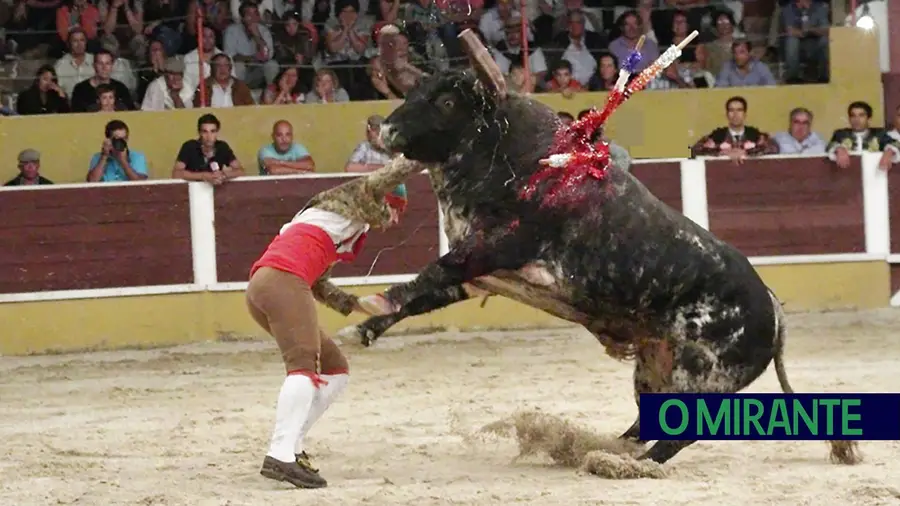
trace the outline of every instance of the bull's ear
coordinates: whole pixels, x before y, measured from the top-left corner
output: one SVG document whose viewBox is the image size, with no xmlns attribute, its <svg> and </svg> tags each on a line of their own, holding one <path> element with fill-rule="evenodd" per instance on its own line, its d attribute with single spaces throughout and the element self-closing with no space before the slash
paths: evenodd
<svg viewBox="0 0 900 506">
<path fill-rule="evenodd" d="M 508 92 L 507 85 L 503 74 L 485 46 L 481 42 L 477 35 L 470 29 L 466 29 L 459 36 L 462 45 L 469 58 L 471 64 L 480 83 L 496 97 L 500 101 L 505 100 Z"/>
</svg>

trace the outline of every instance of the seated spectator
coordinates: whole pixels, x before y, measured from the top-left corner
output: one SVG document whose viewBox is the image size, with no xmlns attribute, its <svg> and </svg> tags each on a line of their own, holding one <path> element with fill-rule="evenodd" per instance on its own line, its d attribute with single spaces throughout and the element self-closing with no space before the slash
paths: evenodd
<svg viewBox="0 0 900 506">
<path fill-rule="evenodd" d="M 828 61 L 829 41 L 828 34 L 830 26 L 829 17 L 829 8 L 827 3 L 809 0 L 792 0 L 781 10 L 781 21 L 782 31 L 785 35 L 782 41 L 782 50 L 784 54 L 785 70 L 785 81 L 790 84 L 804 82 L 800 74 L 801 61 L 813 66 L 818 83 L 828 83 Z"/>
<path fill-rule="evenodd" d="M 300 12 L 293 11 L 286 13 L 282 23 L 276 26 L 274 34 L 275 46 L 275 59 L 281 65 L 310 65 L 315 57 L 316 50 L 319 40 L 318 34 L 314 26 L 310 23 L 303 21 Z"/>
<path fill-rule="evenodd" d="M 573 64 L 566 60 L 562 60 L 553 71 L 553 78 L 548 82 L 547 89 L 550 92 L 560 92 L 565 98 L 571 98 L 575 92 L 583 91 L 584 89 L 580 83 L 573 78 Z"/>
<path fill-rule="evenodd" d="M 124 110 L 134 110 L 135 106 L 128 88 L 120 81 L 110 78 L 113 67 L 113 55 L 105 49 L 101 49 L 94 56 L 93 64 L 95 75 L 79 83 L 75 86 L 71 95 L 71 107 L 73 112 L 87 112 L 92 105 L 96 103 L 98 98 L 97 87 L 103 84 L 110 85 L 115 91 L 115 98 Z"/>
<path fill-rule="evenodd" d="M 68 39 L 73 31 L 77 30 L 84 34 L 89 42 L 93 44 L 97 44 L 98 30 L 101 15 L 99 10 L 87 0 L 72 0 L 58 7 L 56 11 L 56 29 L 60 40 L 64 43 L 68 43 Z"/>
<path fill-rule="evenodd" d="M 142 110 L 148 111 L 153 110 L 158 111 L 172 109 L 192 108 L 194 89 L 184 83 L 184 63 L 175 56 L 167 59 L 163 69 L 164 74 L 155 80 L 148 86 L 146 94 L 142 104 Z"/>
<path fill-rule="evenodd" d="M 328 68 L 324 68 L 317 71 L 314 83 L 314 89 L 305 95 L 305 103 L 324 103 L 345 102 L 349 101 L 349 94 L 341 87 L 335 72 Z"/>
<path fill-rule="evenodd" d="M 416 55 L 411 53 L 407 37 L 394 25 L 385 25 L 377 31 L 375 36 L 379 54 L 373 57 L 370 61 L 369 69 L 371 85 L 378 94 L 377 98 L 385 98 L 392 99 L 403 98 L 409 90 L 413 88 L 425 73 L 411 61 Z"/>
<path fill-rule="evenodd" d="M 154 40 L 148 45 L 147 65 L 138 72 L 137 78 L 136 95 L 138 102 L 143 102 L 146 95 L 147 89 L 151 83 L 164 75 L 167 56 L 164 45 L 161 41 Z"/>
<path fill-rule="evenodd" d="M 23 115 L 66 113 L 70 111 L 69 103 L 64 91 L 59 87 L 53 66 L 43 65 L 37 72 L 35 79 L 30 87 L 19 94 L 16 101 L 16 109 L 18 114 Z"/>
<path fill-rule="evenodd" d="M 777 84 L 768 66 L 752 56 L 751 51 L 751 43 L 746 40 L 736 40 L 732 46 L 732 60 L 725 63 L 721 71 L 716 78 L 716 87 L 740 87 L 763 86 L 773 86 Z"/>
<path fill-rule="evenodd" d="M 117 39 L 113 37 L 101 37 L 101 48 L 109 51 L 113 58 L 113 65 L 111 73 L 111 78 L 122 82 L 130 92 L 132 99 L 137 88 L 137 84 L 136 73 L 130 60 L 124 57 L 120 57 L 120 47 Z M 143 54 L 140 58 L 142 60 Z"/>
<path fill-rule="evenodd" d="M 216 55 L 223 54 L 223 51 L 216 47 L 216 33 L 212 27 L 204 27 L 203 30 L 203 75 L 202 79 L 207 79 L 210 75 L 210 63 Z M 183 59 L 185 66 L 184 78 L 186 83 L 195 89 L 199 85 L 201 80 L 200 73 L 200 61 L 199 48 L 196 48 L 184 55 Z M 231 73 L 232 77 L 237 77 L 232 65 Z"/>
<path fill-rule="evenodd" d="M 833 161 L 841 168 L 849 168 L 851 154 L 860 154 L 864 152 L 883 152 L 879 165 L 882 169 L 887 170 L 895 163 L 900 162 L 900 146 L 881 128 L 874 128 L 870 126 L 871 117 L 873 113 L 872 107 L 868 103 L 861 101 L 857 101 L 850 104 L 848 108 L 848 117 L 851 128 L 843 128 L 835 130 L 829 142 L 827 149 L 828 158 Z"/>
<path fill-rule="evenodd" d="M 532 76 L 526 73 L 524 68 L 521 62 L 512 62 L 509 68 L 509 72 L 506 76 L 509 84 L 509 89 L 521 94 L 530 94 L 535 92 L 536 82 Z"/>
<path fill-rule="evenodd" d="M 25 149 L 18 154 L 18 163 L 19 175 L 5 183 L 4 186 L 18 186 L 43 185 L 54 184 L 49 179 L 45 178 L 40 175 L 40 154 L 37 150 L 31 149 Z"/>
<path fill-rule="evenodd" d="M 87 40 L 85 32 L 78 27 L 69 31 L 68 42 L 69 52 L 61 57 L 54 66 L 60 86 L 67 96 L 71 98 L 75 86 L 79 83 L 94 76 L 94 55 L 87 53 Z"/>
<path fill-rule="evenodd" d="M 364 59 L 371 42 L 370 34 L 372 26 L 366 18 L 359 15 L 359 0 L 336 0 L 334 7 L 334 16 L 329 19 L 325 26 L 325 41 L 323 53 L 323 61 L 325 65 L 337 67 L 336 72 L 340 80 L 344 85 L 347 93 L 357 99 L 364 94 L 368 84 L 365 74 Z"/>
<path fill-rule="evenodd" d="M 143 8 L 144 35 L 150 40 L 157 40 L 163 43 L 165 55 L 174 55 L 180 52 L 183 42 L 183 36 L 180 24 L 185 21 L 186 9 L 185 2 L 177 0 L 145 0 Z M 194 45 L 196 40 L 196 36 L 194 36 Z"/>
<path fill-rule="evenodd" d="M 635 48 L 638 41 L 645 32 L 643 22 L 638 12 L 634 10 L 630 10 L 621 15 L 617 21 L 617 25 L 621 31 L 621 36 L 613 40 L 609 44 L 609 52 L 616 56 L 620 62 L 625 60 Z M 641 49 L 642 59 L 635 69 L 636 73 L 642 71 L 659 57 L 659 49 L 656 43 L 648 38 L 645 41 Z"/>
<path fill-rule="evenodd" d="M 293 129 L 291 123 L 285 120 L 279 120 L 273 125 L 272 138 L 273 142 L 262 147 L 258 153 L 259 175 L 288 175 L 315 172 L 315 163 L 305 145 L 293 141 Z"/>
<path fill-rule="evenodd" d="M 188 0 L 187 5 L 187 11 L 183 31 L 183 39 L 181 48 L 181 52 L 192 50 L 197 48 L 197 18 L 198 12 L 203 18 L 203 26 L 207 26 L 212 28 L 218 33 L 222 33 L 231 25 L 231 19 L 229 7 L 227 2 L 223 0 Z"/>
<path fill-rule="evenodd" d="M 148 40 L 144 35 L 144 23 L 143 0 L 99 0 L 97 5 L 105 39 L 111 39 L 103 43 L 110 43 L 114 40 L 116 45 L 120 50 L 115 53 L 121 57 L 137 59 L 143 58 L 147 51 Z"/>
<path fill-rule="evenodd" d="M 773 139 L 778 145 L 780 154 L 824 155 L 826 151 L 826 143 L 819 135 L 812 130 L 813 113 L 805 108 L 799 107 L 792 110 L 789 115 L 789 131 L 779 132 L 774 135 Z"/>
<path fill-rule="evenodd" d="M 122 120 L 112 120 L 106 124 L 104 132 L 105 137 L 101 146 L 101 151 L 93 155 L 86 178 L 87 182 L 108 182 L 141 181 L 148 178 L 148 170 L 146 158 L 142 152 L 131 149 L 128 145 L 129 131 L 128 127 Z"/>
<path fill-rule="evenodd" d="M 612 90 L 618 78 L 619 64 L 617 57 L 611 53 L 601 53 L 598 59 L 598 64 L 597 71 L 591 77 L 588 82 L 588 89 L 591 91 L 608 91 Z"/>
<path fill-rule="evenodd" d="M 272 35 L 268 28 L 260 23 L 260 16 L 259 9 L 256 4 L 246 1 L 241 4 L 240 9 L 241 19 L 227 27 L 224 33 L 223 49 L 235 62 L 234 67 L 237 77 L 245 83 L 252 89 L 263 89 L 267 83 L 272 83 L 279 70 L 278 62 L 274 60 L 275 48 Z"/>
<path fill-rule="evenodd" d="M 521 16 L 516 13 L 508 18 L 504 26 L 505 32 L 505 38 L 490 48 L 490 52 L 502 73 L 507 74 L 510 70 L 510 62 L 515 61 L 522 62 L 521 27 Z M 544 53 L 540 48 L 528 47 L 528 60 L 533 82 L 544 82 L 548 68 Z"/>
<path fill-rule="evenodd" d="M 305 97 L 298 77 L 299 73 L 297 67 L 285 67 L 277 75 L 274 82 L 267 87 L 264 92 L 262 98 L 262 103 L 268 105 L 281 105 L 303 103 Z"/>
<path fill-rule="evenodd" d="M 498 0 L 495 6 L 485 10 L 479 21 L 478 27 L 484 38 L 488 46 L 494 46 L 505 39 L 505 28 L 507 23 L 514 14 L 519 17 L 522 15 L 518 11 L 519 4 L 514 0 Z M 527 38 L 531 43 L 534 39 L 530 24 L 527 28 Z"/>
<path fill-rule="evenodd" d="M 128 110 L 124 105 L 122 101 L 118 99 L 118 93 L 115 87 L 110 84 L 100 84 L 94 89 L 97 95 L 94 103 L 87 107 L 86 112 L 111 112 L 124 111 Z"/>
<path fill-rule="evenodd" d="M 747 102 L 742 96 L 730 97 L 726 102 L 726 110 L 728 126 L 715 129 L 709 134 L 699 139 L 692 149 L 694 155 L 717 156 L 727 156 L 737 163 L 743 162 L 747 157 L 769 154 L 776 154 L 778 150 L 778 145 L 772 142 L 768 135 L 754 127 L 745 125 L 747 109 Z"/>
<path fill-rule="evenodd" d="M 206 94 L 202 103 L 199 87 L 195 91 L 193 100 L 195 108 L 204 107 L 226 107 L 256 105 L 250 89 L 243 81 L 233 77 L 233 67 L 230 57 L 224 53 L 219 53 L 211 61 L 211 75 L 206 80 Z"/>
<path fill-rule="evenodd" d="M 571 62 L 573 76 L 582 86 L 586 86 L 596 69 L 597 65 L 596 56 L 605 50 L 607 45 L 604 37 L 592 31 L 586 30 L 585 26 L 586 20 L 585 14 L 579 10 L 571 10 L 566 15 L 568 30 L 561 33 L 554 39 L 554 44 L 561 52 L 561 59 Z"/>
<path fill-rule="evenodd" d="M 361 173 L 374 171 L 386 165 L 391 160 L 391 155 L 384 147 L 381 141 L 379 133 L 384 117 L 377 115 L 371 115 L 367 120 L 365 135 L 366 140 L 359 143 L 351 154 L 344 168 L 345 172 Z"/>
<path fill-rule="evenodd" d="M 892 122 L 892 129 L 887 132 L 887 135 L 896 142 L 900 142 L 900 105 L 895 110 Z"/>
<path fill-rule="evenodd" d="M 268 27 L 272 26 L 274 22 L 278 21 L 273 0 L 251 0 L 255 5 L 256 3 L 260 16 L 260 22 Z M 236 20 L 241 18 L 240 7 L 244 0 L 229 0 L 230 8 L 230 15 L 232 19 Z"/>
<path fill-rule="evenodd" d="M 568 126 L 572 124 L 576 120 L 570 113 L 563 111 L 558 111 L 557 115 L 563 125 Z"/>
<path fill-rule="evenodd" d="M 726 10 L 723 10 L 716 13 L 714 17 L 715 25 L 715 39 L 704 44 L 706 56 L 706 65 L 705 69 L 717 77 L 720 74 L 725 64 L 733 58 L 733 44 L 737 38 L 735 31 L 736 24 L 732 13 Z"/>
<path fill-rule="evenodd" d="M 204 181 L 214 185 L 218 185 L 235 178 L 244 175 L 243 169 L 230 146 L 225 142 L 217 139 L 221 124 L 213 114 L 204 114 L 198 120 L 198 139 L 192 139 L 182 144 L 172 171 L 172 178 L 193 181 Z"/>
</svg>

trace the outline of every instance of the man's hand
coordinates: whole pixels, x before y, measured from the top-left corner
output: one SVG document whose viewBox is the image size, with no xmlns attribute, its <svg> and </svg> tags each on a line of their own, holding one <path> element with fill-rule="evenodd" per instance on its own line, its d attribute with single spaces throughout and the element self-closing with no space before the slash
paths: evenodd
<svg viewBox="0 0 900 506">
<path fill-rule="evenodd" d="M 112 144 L 110 139 L 104 139 L 104 140 L 101 146 L 101 153 L 104 155 L 109 156 L 112 151 Z"/>
<path fill-rule="evenodd" d="M 740 165 L 746 160 L 747 156 L 746 152 L 742 149 L 735 148 L 730 150 L 725 153 L 734 163 Z"/>
<path fill-rule="evenodd" d="M 394 313 L 399 309 L 381 294 L 375 294 L 366 297 L 358 298 L 357 299 L 354 309 L 358 311 L 362 312 L 371 316 L 385 315 Z"/>
<path fill-rule="evenodd" d="M 225 182 L 227 178 L 222 171 L 211 171 L 203 174 L 203 180 L 215 186 L 220 185 Z"/>
<path fill-rule="evenodd" d="M 891 150 L 887 150 L 883 152 L 883 153 L 879 161 L 879 168 L 886 171 L 891 169 L 893 162 L 893 154 Z"/>
<path fill-rule="evenodd" d="M 846 148 L 842 147 L 838 147 L 835 152 L 836 162 L 839 168 L 845 169 L 849 167 L 851 159 L 849 152 Z"/>
</svg>

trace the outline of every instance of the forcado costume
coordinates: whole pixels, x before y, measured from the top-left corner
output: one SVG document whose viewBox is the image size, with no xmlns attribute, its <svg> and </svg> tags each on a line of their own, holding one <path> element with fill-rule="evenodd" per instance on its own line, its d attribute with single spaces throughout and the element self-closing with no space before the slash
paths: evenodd
<svg viewBox="0 0 900 506">
<path fill-rule="evenodd" d="M 304 450 L 304 436 L 349 382 L 349 363 L 335 343 L 319 328 L 316 299 L 346 316 L 359 307 L 357 297 L 346 293 L 327 279 L 335 263 L 352 261 L 361 249 L 370 227 L 383 228 L 389 227 L 406 208 L 407 196 L 403 181 L 413 173 L 423 170 L 423 166 L 399 156 L 379 170 L 317 194 L 283 227 L 251 269 L 246 296 L 248 309 L 255 321 L 276 339 L 287 373 L 277 401 L 275 427 L 260 473 L 267 478 L 288 482 L 300 488 L 320 488 L 328 485 L 312 465 Z"/>
</svg>

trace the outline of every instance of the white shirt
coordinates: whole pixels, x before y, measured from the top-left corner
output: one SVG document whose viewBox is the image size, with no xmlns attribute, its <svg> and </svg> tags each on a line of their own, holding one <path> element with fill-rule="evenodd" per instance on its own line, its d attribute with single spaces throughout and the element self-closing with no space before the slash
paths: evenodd
<svg viewBox="0 0 900 506">
<path fill-rule="evenodd" d="M 219 83 L 213 83 L 211 88 L 210 107 L 233 107 L 234 105 L 232 99 L 232 87 L 233 81 L 232 79 L 224 89 Z"/>
<path fill-rule="evenodd" d="M 497 7 L 493 7 L 485 12 L 479 21 L 479 28 L 489 45 L 493 45 L 505 39 L 505 22 L 500 17 Z M 527 29 L 528 40 L 533 42 L 533 35 L 530 25 Z M 514 8 L 512 12 L 518 12 L 518 8 Z"/>
<path fill-rule="evenodd" d="M 147 88 L 141 108 L 143 111 L 158 111 L 170 109 L 175 109 L 174 102 L 170 94 L 165 80 L 165 76 L 160 76 L 149 84 Z M 193 101 L 194 89 L 186 81 L 179 92 L 179 96 L 184 104 L 184 108 L 193 108 Z"/>
<path fill-rule="evenodd" d="M 199 68 L 200 60 L 198 50 L 195 49 L 184 55 L 183 61 L 185 66 L 184 77 L 185 81 L 190 83 L 195 90 L 200 83 L 200 72 Z M 203 63 L 204 74 L 203 79 L 208 78 L 210 74 L 210 66 L 208 62 L 216 55 L 223 53 L 223 51 L 215 47 L 212 55 L 207 58 Z M 232 72 L 232 76 L 237 78 L 236 71 L 233 65 Z"/>
<path fill-rule="evenodd" d="M 77 65 L 70 54 L 66 54 L 56 62 L 54 67 L 58 78 L 58 83 L 69 98 L 74 88 L 78 83 L 95 75 L 93 64 L 94 56 L 91 54 L 86 54 L 81 64 Z"/>
<path fill-rule="evenodd" d="M 529 56 L 529 61 L 530 73 L 535 74 L 541 73 L 547 71 L 547 64 L 543 53 L 541 49 L 537 47 Z M 511 63 L 507 57 L 493 46 L 490 50 L 492 56 L 503 74 L 508 74 Z M 515 54 L 521 54 L 521 48 L 510 48 L 508 53 Z"/>
<path fill-rule="evenodd" d="M 326 232 L 338 248 L 336 252 L 341 253 L 351 252 L 355 243 L 361 235 L 369 230 L 369 224 L 347 218 L 336 213 L 311 207 L 297 213 L 290 222 L 282 226 L 279 233 L 282 234 L 292 226 L 299 223 L 316 226 Z"/>
<path fill-rule="evenodd" d="M 564 52 L 562 58 L 572 63 L 574 79 L 586 87 L 588 82 L 596 71 L 597 66 L 597 62 L 593 55 L 587 49 L 583 40 L 580 50 L 570 40 L 570 43 Z"/>
</svg>

